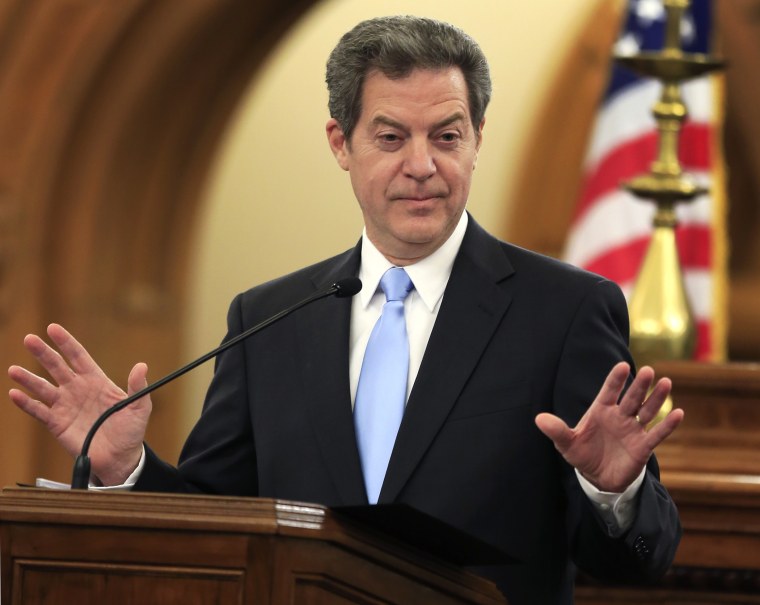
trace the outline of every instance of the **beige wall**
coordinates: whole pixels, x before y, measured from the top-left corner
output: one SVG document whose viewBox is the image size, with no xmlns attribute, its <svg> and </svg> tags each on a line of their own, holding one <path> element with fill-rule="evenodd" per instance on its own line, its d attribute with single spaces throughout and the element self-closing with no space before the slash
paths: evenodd
<svg viewBox="0 0 760 605">
<path fill-rule="evenodd" d="M 499 235 L 509 218 L 510 186 L 520 163 L 521 149 L 533 119 L 533 113 L 571 41 L 593 5 L 602 0 L 533 0 L 524 3 L 513 0 L 388 0 L 381 2 L 362 0 L 325 0 L 306 16 L 281 43 L 249 89 L 230 128 L 209 187 L 196 254 L 191 300 L 195 301 L 188 318 L 186 351 L 188 360 L 216 345 L 224 333 L 226 308 L 234 293 L 352 246 L 361 232 L 361 217 L 346 174 L 337 167 L 327 145 L 323 127 L 327 119 L 324 61 L 339 37 L 361 19 L 386 14 L 416 14 L 439 18 L 456 24 L 477 39 L 490 61 L 495 92 L 488 113 L 482 149 L 468 207 L 482 225 Z M 185 379 L 188 430 L 196 417 L 211 371 L 211 364 Z"/>
</svg>

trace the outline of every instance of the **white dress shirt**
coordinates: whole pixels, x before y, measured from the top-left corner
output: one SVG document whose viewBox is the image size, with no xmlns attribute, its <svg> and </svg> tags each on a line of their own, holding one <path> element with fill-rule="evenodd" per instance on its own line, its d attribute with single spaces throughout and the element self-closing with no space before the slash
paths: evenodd
<svg viewBox="0 0 760 605">
<path fill-rule="evenodd" d="M 406 397 L 408 398 L 415 380 L 440 307 L 444 292 L 467 226 L 467 214 L 463 212 L 462 217 L 448 240 L 430 256 L 404 268 L 415 286 L 404 301 L 404 307 L 410 351 L 407 390 Z M 386 298 L 379 284 L 382 275 L 394 265 L 381 254 L 367 236 L 365 231 L 363 236 L 359 277 L 362 283 L 362 290 L 353 298 L 351 314 L 349 361 L 349 371 L 352 406 L 355 399 L 363 358 L 371 332 L 381 313 Z"/>
</svg>

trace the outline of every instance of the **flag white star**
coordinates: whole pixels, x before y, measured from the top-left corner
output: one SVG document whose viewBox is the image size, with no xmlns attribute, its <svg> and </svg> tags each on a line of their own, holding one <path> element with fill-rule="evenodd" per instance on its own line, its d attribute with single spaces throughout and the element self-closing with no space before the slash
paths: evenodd
<svg viewBox="0 0 760 605">
<path fill-rule="evenodd" d="M 615 53 L 622 56 L 629 56 L 637 54 L 640 51 L 641 45 L 640 41 L 632 32 L 628 32 L 616 41 L 614 49 Z"/>
<path fill-rule="evenodd" d="M 696 35 L 696 29 L 693 16 L 690 12 L 684 15 L 684 16 L 681 22 L 680 33 L 682 41 L 687 44 L 692 43 Z"/>
<path fill-rule="evenodd" d="M 665 16 L 665 10 L 661 0 L 637 0 L 632 7 L 632 10 L 642 25 L 649 26 L 654 22 L 664 20 Z"/>
</svg>

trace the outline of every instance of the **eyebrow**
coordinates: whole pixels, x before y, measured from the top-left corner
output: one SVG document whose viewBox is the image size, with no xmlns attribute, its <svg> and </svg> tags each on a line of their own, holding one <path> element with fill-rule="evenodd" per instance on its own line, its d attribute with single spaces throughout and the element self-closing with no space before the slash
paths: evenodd
<svg viewBox="0 0 760 605">
<path fill-rule="evenodd" d="M 452 124 L 459 121 L 463 121 L 466 122 L 466 116 L 461 112 L 457 112 L 433 125 L 433 130 L 436 130 Z"/>
<path fill-rule="evenodd" d="M 372 121 L 372 125 L 386 125 L 404 131 L 408 131 L 408 128 L 401 123 L 388 117 L 383 115 L 378 115 Z M 455 112 L 455 113 L 434 124 L 431 130 L 434 131 L 459 121 L 464 121 L 466 116 L 461 112 Z"/>
</svg>

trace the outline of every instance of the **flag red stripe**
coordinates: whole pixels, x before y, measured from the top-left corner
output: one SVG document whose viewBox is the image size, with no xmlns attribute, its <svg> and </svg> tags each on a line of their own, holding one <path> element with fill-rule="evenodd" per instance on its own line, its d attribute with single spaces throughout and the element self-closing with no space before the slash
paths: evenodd
<svg viewBox="0 0 760 605">
<path fill-rule="evenodd" d="M 593 171 L 586 176 L 582 193 L 575 213 L 574 222 L 590 208 L 598 198 L 611 191 L 619 188 L 621 182 L 640 174 L 648 172 L 652 161 L 656 157 L 658 136 L 654 130 L 617 146 L 600 161 Z M 697 123 L 687 123 L 681 133 L 679 144 L 679 156 L 682 166 L 687 170 L 709 170 L 710 166 L 709 147 L 712 134 L 712 125 Z"/>
<path fill-rule="evenodd" d="M 694 358 L 699 361 L 711 361 L 711 352 L 713 348 L 712 338 L 711 323 L 711 319 L 704 319 L 696 322 L 696 330 L 697 334 Z"/>
<path fill-rule="evenodd" d="M 624 283 L 633 279 L 637 274 L 651 236 L 645 236 L 608 249 L 603 254 L 584 264 L 584 268 L 592 272 L 603 276 L 617 283 Z"/>
<path fill-rule="evenodd" d="M 619 283 L 625 283 L 635 279 L 651 237 L 647 235 L 610 248 L 600 255 L 584 264 L 584 268 Z M 704 225 L 694 224 L 676 227 L 676 243 L 682 268 L 686 270 L 693 268 L 710 270 L 711 264 L 711 227 Z"/>
</svg>

